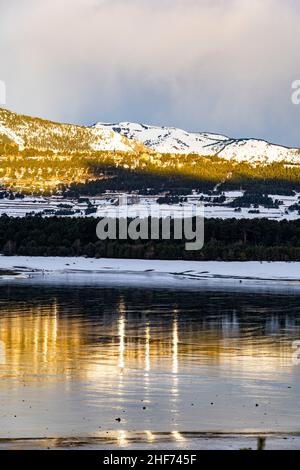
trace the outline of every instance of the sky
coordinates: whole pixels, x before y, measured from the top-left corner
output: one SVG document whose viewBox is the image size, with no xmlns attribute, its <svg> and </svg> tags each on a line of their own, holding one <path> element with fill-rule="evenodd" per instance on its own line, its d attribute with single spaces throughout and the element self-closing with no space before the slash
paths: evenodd
<svg viewBox="0 0 300 470">
<path fill-rule="evenodd" d="M 256 137 L 290 146 L 300 147 L 300 105 L 292 104 L 292 82 L 300 79 L 300 0 L 0 0 L 0 80 L 5 81 L 7 92 L 7 108 L 20 113 L 29 114 L 55 120 L 88 125 L 98 121 L 105 122 L 129 121 L 178 127 L 191 131 L 204 131 L 221 133 L 234 137 Z"/>
</svg>

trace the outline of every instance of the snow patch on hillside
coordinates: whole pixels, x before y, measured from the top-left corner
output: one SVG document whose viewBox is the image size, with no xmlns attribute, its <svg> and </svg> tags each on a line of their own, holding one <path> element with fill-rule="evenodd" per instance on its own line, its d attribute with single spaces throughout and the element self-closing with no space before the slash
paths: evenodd
<svg viewBox="0 0 300 470">
<path fill-rule="evenodd" d="M 142 124 L 126 122 L 116 123 L 117 124 L 105 123 L 98 123 L 94 126 L 98 129 L 109 129 L 131 139 L 139 141 L 154 150 L 161 153 L 169 153 L 186 154 L 191 153 L 205 156 L 216 155 L 229 160 L 246 161 L 253 163 L 259 162 L 266 163 L 285 161 L 300 164 L 300 149 L 289 148 L 269 143 L 263 140 L 253 139 L 238 139 L 232 138 L 222 135 L 210 133 L 190 133 L 178 128 L 151 126 Z"/>
<path fill-rule="evenodd" d="M 126 139 L 119 133 L 114 132 L 108 128 L 104 127 L 98 127 L 96 126 L 92 128 L 95 138 L 95 142 L 91 144 L 91 148 L 96 151 L 123 151 L 125 152 L 133 150 L 132 145 L 131 147 L 130 142 L 126 143 Z"/>
<path fill-rule="evenodd" d="M 20 150 L 23 150 L 24 148 L 24 140 L 13 131 L 13 130 L 6 127 L 0 122 L 0 134 L 4 134 L 5 135 L 12 141 L 16 144 L 17 144 Z"/>
</svg>

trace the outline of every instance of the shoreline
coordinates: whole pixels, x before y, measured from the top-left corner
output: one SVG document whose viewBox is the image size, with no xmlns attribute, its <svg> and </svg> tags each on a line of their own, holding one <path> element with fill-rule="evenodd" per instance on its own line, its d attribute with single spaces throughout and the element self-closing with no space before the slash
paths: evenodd
<svg viewBox="0 0 300 470">
<path fill-rule="evenodd" d="M 208 286 L 226 288 L 230 286 L 241 288 L 247 287 L 264 288 L 300 289 L 300 262 L 267 262 L 249 261 L 241 262 L 162 260 L 127 259 L 66 257 L 52 257 L 0 256 L 0 281 L 13 280 L 20 282 L 33 281 L 40 283 L 50 282 L 61 283 L 75 283 L 96 285 L 116 285 L 160 287 L 193 287 Z"/>
<path fill-rule="evenodd" d="M 120 433 L 116 431 L 114 432 L 103 432 L 98 436 L 72 437 L 0 438 L 0 449 L 12 450 L 66 450 L 70 449 L 77 450 L 159 450 L 167 448 L 173 450 L 258 450 L 259 443 L 259 439 L 263 439 L 265 450 L 300 450 L 300 437 L 299 433 L 267 433 L 263 432 L 247 433 L 219 433 L 209 432 L 205 433 L 189 432 L 180 432 L 152 433 L 148 431 L 147 433 L 122 431 L 127 435 L 120 441 Z"/>
</svg>

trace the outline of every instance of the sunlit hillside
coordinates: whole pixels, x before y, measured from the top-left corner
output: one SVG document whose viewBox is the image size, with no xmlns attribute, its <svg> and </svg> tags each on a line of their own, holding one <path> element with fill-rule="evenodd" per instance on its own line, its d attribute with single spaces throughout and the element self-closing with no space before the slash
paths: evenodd
<svg viewBox="0 0 300 470">
<path fill-rule="evenodd" d="M 0 107 L 0 187 L 27 193 L 51 193 L 71 187 L 78 194 L 95 194 L 108 190 L 153 190 L 158 191 L 175 190 L 181 193 L 195 189 L 199 191 L 233 189 L 253 189 L 263 192 L 272 192 L 279 195 L 283 191 L 300 190 L 300 166 L 296 163 L 281 161 L 258 165 L 251 162 L 224 158 L 214 155 L 163 153 L 147 147 L 142 143 L 115 132 L 108 127 L 88 127 L 57 123 L 37 118 L 15 114 Z"/>
<path fill-rule="evenodd" d="M 127 152 L 131 151 L 135 152 L 143 150 L 145 148 L 143 144 L 128 139 L 109 129 L 104 130 L 93 127 L 88 127 L 58 123 L 34 117 L 20 115 L 1 108 L 0 111 L 0 151 L 6 153 L 15 150 L 23 151 L 25 154 L 33 154 L 38 151 L 60 153 L 87 152 L 100 150 L 105 151 L 122 151 Z"/>
</svg>

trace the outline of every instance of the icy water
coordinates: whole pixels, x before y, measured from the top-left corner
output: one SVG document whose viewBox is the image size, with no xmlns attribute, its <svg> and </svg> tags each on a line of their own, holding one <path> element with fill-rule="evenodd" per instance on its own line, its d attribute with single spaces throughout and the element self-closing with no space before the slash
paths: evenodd
<svg viewBox="0 0 300 470">
<path fill-rule="evenodd" d="M 46 446 L 96 445 L 125 447 L 134 441 L 139 448 L 147 445 L 188 447 L 198 435 L 205 439 L 212 433 L 217 438 L 224 434 L 251 435 L 270 433 L 290 439 L 300 431 L 300 367 L 293 359 L 293 341 L 300 340 L 300 294 L 235 293 L 200 290 L 179 291 L 159 289 L 37 286 L 0 285 L 0 446 L 26 447 L 26 439 L 34 439 Z"/>
</svg>

